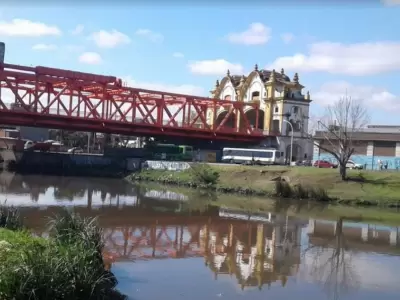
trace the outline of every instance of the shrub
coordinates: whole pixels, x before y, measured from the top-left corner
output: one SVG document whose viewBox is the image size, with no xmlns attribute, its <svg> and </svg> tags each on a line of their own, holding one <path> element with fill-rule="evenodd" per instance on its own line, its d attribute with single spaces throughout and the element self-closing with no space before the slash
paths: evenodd
<svg viewBox="0 0 400 300">
<path fill-rule="evenodd" d="M 11 230 L 17 230 L 22 229 L 22 224 L 20 216 L 19 211 L 17 208 L 13 207 L 9 207 L 0 204 L 0 228 L 5 228 Z"/>
<path fill-rule="evenodd" d="M 332 199 L 328 195 L 326 190 L 322 188 L 318 188 L 306 187 L 300 184 L 294 185 L 296 186 L 291 186 L 288 182 L 284 181 L 275 181 L 275 190 L 274 192 L 275 196 L 283 198 L 309 199 L 321 202 L 328 202 Z"/>
<path fill-rule="evenodd" d="M 63 214 L 56 216 L 50 220 L 49 224 L 50 226 L 49 231 L 51 237 L 62 244 L 84 243 L 87 247 L 95 249 L 101 254 L 104 247 L 103 241 L 102 239 L 103 233 L 101 228 L 97 226 L 97 222 L 96 218 L 81 218 L 78 214 L 72 213 L 66 210 Z"/>
<path fill-rule="evenodd" d="M 275 195 L 279 197 L 286 198 L 292 198 L 294 193 L 290 184 L 285 181 L 282 181 L 278 180 L 280 181 L 275 181 Z"/>
<path fill-rule="evenodd" d="M 299 184 L 295 186 L 294 186 L 293 190 L 294 196 L 295 198 L 302 199 L 309 199 L 309 189 L 300 184 Z"/>
<path fill-rule="evenodd" d="M 316 188 L 310 190 L 310 198 L 317 201 L 322 202 L 329 202 L 331 199 L 328 195 L 326 190 L 322 188 Z"/>
<path fill-rule="evenodd" d="M 101 230 L 95 225 L 95 219 L 84 219 L 72 213 L 66 213 L 51 221 L 50 239 L 36 238 L 25 232 L 17 231 L 12 234 L 7 230 L 0 231 L 0 240 L 4 240 L 8 243 L 7 248 L 7 255 L 1 255 L 0 249 L 0 299 L 13 299 L 18 300 L 23 299 L 42 300 L 75 299 L 79 300 L 102 299 L 127 299 L 115 290 L 117 281 L 112 273 L 105 270 L 102 258 L 102 247 Z"/>
<path fill-rule="evenodd" d="M 214 185 L 218 183 L 219 179 L 219 173 L 213 169 L 213 168 L 206 164 L 193 164 L 190 170 L 191 174 L 192 177 L 195 182 L 196 183 L 202 185 Z"/>
</svg>

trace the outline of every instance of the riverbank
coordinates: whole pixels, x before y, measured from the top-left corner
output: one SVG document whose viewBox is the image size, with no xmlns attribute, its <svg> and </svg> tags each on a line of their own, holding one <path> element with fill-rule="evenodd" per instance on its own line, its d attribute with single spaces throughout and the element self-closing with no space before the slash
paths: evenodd
<svg viewBox="0 0 400 300">
<path fill-rule="evenodd" d="M 212 166 L 204 166 L 205 170 L 190 170 L 180 171 L 154 170 L 144 170 L 126 177 L 130 182 L 139 181 L 156 182 L 166 184 L 197 188 L 203 188 L 222 193 L 235 193 L 245 195 L 268 196 L 272 197 L 276 196 L 277 181 L 284 182 L 295 190 L 303 190 L 312 189 L 323 195 L 324 193 L 329 198 L 329 202 L 350 205 L 396 207 L 400 207 L 400 172 L 385 172 L 348 170 L 348 181 L 342 181 L 337 170 L 333 169 L 320 169 L 308 167 L 280 167 L 276 166 L 266 167 L 227 165 L 214 165 Z M 213 175 L 216 179 L 213 184 Z"/>
<path fill-rule="evenodd" d="M 66 214 L 53 220 L 49 239 L 34 237 L 31 233 L 23 229 L 22 224 L 19 218 L 18 210 L 0 206 L 0 299 L 75 299 L 79 300 L 102 299 L 126 299 L 126 297 L 119 293 L 115 288 L 117 281 L 115 277 L 105 266 L 102 254 L 102 233 L 92 220 L 81 219 L 78 215 Z"/>
</svg>

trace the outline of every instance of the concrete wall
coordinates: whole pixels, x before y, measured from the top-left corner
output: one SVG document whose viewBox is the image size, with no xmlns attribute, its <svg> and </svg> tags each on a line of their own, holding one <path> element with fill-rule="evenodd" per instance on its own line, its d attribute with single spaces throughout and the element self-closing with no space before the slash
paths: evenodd
<svg viewBox="0 0 400 300">
<path fill-rule="evenodd" d="M 127 159 L 123 157 L 106 157 L 99 155 L 77 154 L 73 155 L 62 153 L 28 152 L 23 152 L 21 159 L 17 160 L 16 171 L 23 173 L 59 175 L 88 176 L 96 176 L 115 177 L 124 176 L 123 174 L 128 171 L 137 171 L 140 167 L 140 159 Z"/>
</svg>

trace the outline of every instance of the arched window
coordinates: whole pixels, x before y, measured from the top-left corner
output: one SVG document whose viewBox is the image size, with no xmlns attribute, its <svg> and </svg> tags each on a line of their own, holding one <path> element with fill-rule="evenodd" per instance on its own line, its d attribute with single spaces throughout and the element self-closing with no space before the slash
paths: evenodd
<svg viewBox="0 0 400 300">
<path fill-rule="evenodd" d="M 254 101 L 260 100 L 260 92 L 258 91 L 254 91 L 251 95 L 251 100 Z"/>
<path fill-rule="evenodd" d="M 232 99 L 231 95 L 226 95 L 224 98 L 224 100 L 231 101 L 231 97 Z"/>
<path fill-rule="evenodd" d="M 297 132 L 301 131 L 301 122 L 299 121 L 297 121 L 294 126 L 294 131 L 298 131 Z"/>
</svg>

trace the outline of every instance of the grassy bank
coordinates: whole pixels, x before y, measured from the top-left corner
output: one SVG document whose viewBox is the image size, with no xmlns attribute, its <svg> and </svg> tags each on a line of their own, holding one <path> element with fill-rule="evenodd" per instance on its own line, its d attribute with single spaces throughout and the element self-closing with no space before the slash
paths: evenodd
<svg viewBox="0 0 400 300">
<path fill-rule="evenodd" d="M 230 193 L 238 193 L 247 195 L 270 196 L 279 196 L 301 198 L 301 193 L 306 193 L 308 198 L 321 198 L 325 201 L 327 197 L 331 202 L 352 205 L 400 207 L 400 173 L 394 172 L 361 171 L 349 170 L 348 175 L 349 179 L 345 181 L 341 180 L 337 170 L 333 169 L 320 169 L 308 167 L 258 167 L 250 166 L 221 165 L 217 166 L 209 166 L 195 167 L 195 171 L 191 169 L 184 171 L 145 170 L 129 176 L 130 181 L 149 181 L 198 188 L 205 188 L 219 192 Z M 277 191 L 277 181 L 283 182 L 293 190 L 283 196 L 281 191 Z M 313 192 L 317 194 L 312 197 Z M 285 194 L 286 188 L 282 191 Z"/>
<path fill-rule="evenodd" d="M 127 299 L 115 289 L 117 281 L 112 273 L 105 269 L 102 254 L 101 230 L 95 225 L 94 220 L 86 220 L 72 214 L 67 213 L 51 221 L 50 237 L 46 239 L 32 236 L 28 231 L 24 230 L 19 219 L 18 211 L 12 208 L 0 207 L 0 299 L 29 299 L 36 300 L 79 299 L 83 300 L 100 299 Z"/>
</svg>

